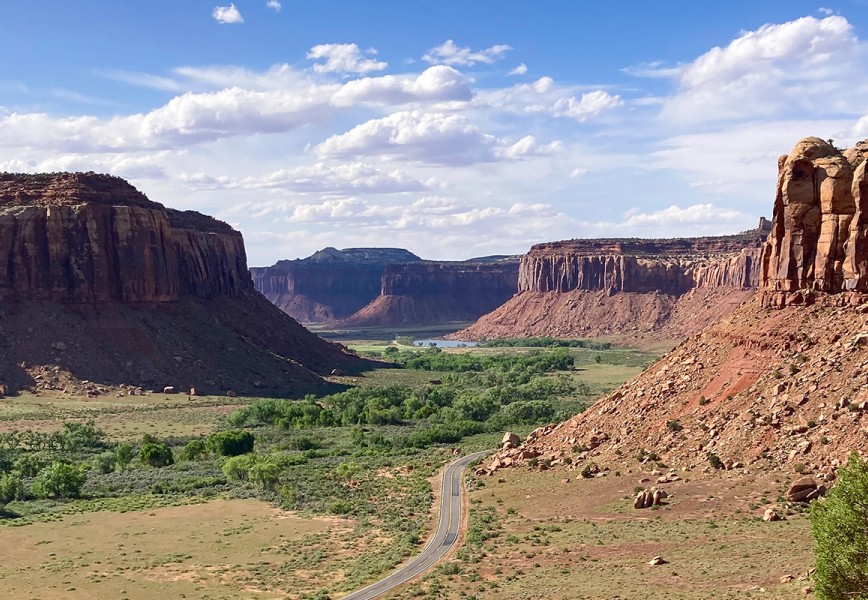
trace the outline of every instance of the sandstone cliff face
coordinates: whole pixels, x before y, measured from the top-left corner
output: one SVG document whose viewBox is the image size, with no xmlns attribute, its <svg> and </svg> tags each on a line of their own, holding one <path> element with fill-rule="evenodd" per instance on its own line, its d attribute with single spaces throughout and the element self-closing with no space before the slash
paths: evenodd
<svg viewBox="0 0 868 600">
<path fill-rule="evenodd" d="M 186 295 L 201 296 L 236 293 L 251 288 L 241 234 L 222 223 L 203 215 L 170 211 L 146 198 L 128 184 L 117 178 L 92 174 L 61 174 L 53 177 L 0 174 L 0 283 L 0 300 L 33 299 L 78 303 L 122 302 L 132 303 L 168 302 Z"/>
<path fill-rule="evenodd" d="M 865 171 L 865 159 L 868 154 L 868 143 L 861 142 L 844 153 L 820 138 L 810 137 L 799 141 L 790 154 L 779 158 L 777 187 L 771 233 L 765 246 L 762 269 L 762 301 L 764 305 L 778 307 L 789 304 L 811 303 L 813 292 L 839 293 L 843 291 L 868 292 L 868 248 L 865 243 L 868 220 L 864 208 L 868 180 Z"/>
<path fill-rule="evenodd" d="M 0 383 L 13 388 L 61 389 L 44 377 L 46 372 L 59 381 L 85 380 L 105 384 L 161 389 L 167 385 L 209 393 L 254 391 L 260 394 L 295 394 L 325 385 L 320 375 L 335 368 L 354 369 L 364 364 L 341 348 L 310 333 L 255 292 L 247 267 L 242 235 L 226 224 L 196 212 L 175 211 L 153 202 L 121 179 L 90 173 L 43 175 L 0 174 Z"/>
<path fill-rule="evenodd" d="M 758 283 L 762 239 L 767 232 L 763 218 L 759 229 L 734 236 L 688 239 L 654 240 L 575 240 L 542 244 L 533 247 L 521 260 L 517 295 L 470 327 L 449 336 L 454 339 L 477 339 L 483 337 L 519 337 L 545 335 L 560 337 L 622 336 L 631 344 L 650 345 L 681 339 L 733 310 L 752 295 Z"/>
<path fill-rule="evenodd" d="M 680 295 L 695 287 L 756 287 L 758 279 L 755 265 L 759 255 L 759 233 L 753 236 L 732 236 L 716 238 L 661 240 L 577 240 L 536 245 L 522 258 L 519 279 L 519 291 L 548 292 L 564 292 L 575 290 L 648 293 L 657 291 L 669 294 Z"/>
<path fill-rule="evenodd" d="M 478 261 L 420 262 L 388 265 L 382 275 L 380 294 L 370 303 L 341 323 L 353 326 L 366 326 L 394 324 L 425 324 L 461 321 L 472 321 L 501 305 L 516 293 L 519 268 L 519 261 L 514 258 Z"/>
<path fill-rule="evenodd" d="M 385 248 L 352 248 L 341 250 L 326 248 L 305 259 L 280 261 L 271 267 L 251 268 L 255 288 L 283 311 L 302 322 L 331 322 L 350 316 L 376 298 L 380 294 L 382 274 L 388 265 L 400 262 L 404 263 L 421 260 L 415 255 L 403 249 Z"/>
</svg>

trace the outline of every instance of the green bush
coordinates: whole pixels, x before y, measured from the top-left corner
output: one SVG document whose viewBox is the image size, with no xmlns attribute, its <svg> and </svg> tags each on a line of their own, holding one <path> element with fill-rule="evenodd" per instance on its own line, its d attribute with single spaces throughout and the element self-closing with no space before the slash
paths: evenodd
<svg viewBox="0 0 868 600">
<path fill-rule="evenodd" d="M 229 430 L 215 433 L 208 437 L 208 445 L 214 453 L 223 456 L 237 456 L 251 452 L 253 450 L 255 439 L 252 433 L 241 430 Z"/>
<path fill-rule="evenodd" d="M 47 452 L 39 452 L 27 452 L 18 457 L 14 464 L 14 469 L 24 477 L 36 477 L 40 471 L 52 463 L 52 458 Z"/>
<path fill-rule="evenodd" d="M 79 496 L 81 488 L 87 478 L 80 468 L 63 462 L 55 462 L 41 470 L 31 486 L 35 496 L 42 498 L 74 498 Z"/>
<path fill-rule="evenodd" d="M 269 458 L 258 460 L 248 467 L 247 477 L 250 481 L 265 490 L 273 490 L 277 488 L 282 467 L 278 462 L 273 460 Z"/>
<path fill-rule="evenodd" d="M 814 578 L 816 596 L 821 600 L 848 598 L 855 600 L 868 600 L 868 463 L 853 453 L 846 466 L 839 469 L 837 481 L 826 498 L 812 503 L 810 513 L 811 528 L 816 544 L 816 571 Z"/>
<path fill-rule="evenodd" d="M 13 473 L 5 473 L 0 476 L 0 504 L 4 504 L 14 500 L 23 499 L 25 495 L 24 490 L 24 486 L 20 475 Z"/>
<path fill-rule="evenodd" d="M 155 468 L 158 468 L 170 465 L 174 463 L 172 452 L 168 446 L 164 444 L 152 441 L 145 441 L 140 448 L 139 458 L 141 462 Z"/>
<path fill-rule="evenodd" d="M 94 456 L 90 459 L 90 468 L 95 471 L 104 474 L 114 472 L 116 463 L 114 452 L 107 451 Z"/>
<path fill-rule="evenodd" d="M 123 471 L 128 466 L 133 459 L 135 455 L 134 447 L 129 442 L 120 442 L 115 446 L 114 455 L 117 471 Z"/>
<path fill-rule="evenodd" d="M 209 445 L 207 441 L 203 439 L 194 439 L 187 443 L 182 449 L 178 458 L 183 461 L 193 461 L 197 460 L 203 456 L 208 454 L 209 450 Z"/>
<path fill-rule="evenodd" d="M 709 452 L 707 456 L 709 463 L 714 469 L 723 469 L 724 467 L 722 460 L 715 453 Z"/>
<path fill-rule="evenodd" d="M 256 455 L 247 454 L 229 458 L 223 463 L 222 470 L 225 476 L 230 479 L 239 480 L 247 480 L 252 466 L 256 463 L 257 459 Z"/>
</svg>

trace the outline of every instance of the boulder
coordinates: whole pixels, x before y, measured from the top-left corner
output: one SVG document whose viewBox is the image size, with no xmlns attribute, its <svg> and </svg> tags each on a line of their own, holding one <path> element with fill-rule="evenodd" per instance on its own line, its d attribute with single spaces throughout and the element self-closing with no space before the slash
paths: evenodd
<svg viewBox="0 0 868 600">
<path fill-rule="evenodd" d="M 519 436 L 511 432 L 506 432 L 503 437 L 501 442 L 501 446 L 505 449 L 513 448 L 519 445 L 521 441 Z"/>
<path fill-rule="evenodd" d="M 812 500 L 820 495 L 820 487 L 817 481 L 813 477 L 807 476 L 798 479 L 791 484 L 788 489 L 786 495 L 788 501 L 793 502 L 804 502 Z"/>
<path fill-rule="evenodd" d="M 770 522 L 779 521 L 783 519 L 775 510 L 771 508 L 767 508 L 764 513 L 762 519 L 766 522 Z"/>
</svg>

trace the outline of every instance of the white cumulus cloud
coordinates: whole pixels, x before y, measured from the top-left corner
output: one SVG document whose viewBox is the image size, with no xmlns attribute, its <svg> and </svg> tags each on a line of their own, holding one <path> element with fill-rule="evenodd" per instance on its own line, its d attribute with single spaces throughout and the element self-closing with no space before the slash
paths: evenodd
<svg viewBox="0 0 868 600">
<path fill-rule="evenodd" d="M 379 61 L 372 58 L 364 58 L 357 44 L 322 44 L 313 46 L 307 55 L 307 59 L 318 60 L 324 59 L 325 63 L 317 63 L 313 65 L 314 72 L 323 73 L 364 73 L 383 70 L 389 65 L 385 62 Z M 368 54 L 376 54 L 376 50 L 367 50 Z"/>
<path fill-rule="evenodd" d="M 473 51 L 468 47 L 459 48 L 451 39 L 428 51 L 422 58 L 431 64 L 437 64 L 467 66 L 471 66 L 477 63 L 490 64 L 503 57 L 507 51 L 512 50 L 510 46 L 502 44 L 495 45 L 483 50 Z"/>
<path fill-rule="evenodd" d="M 268 0 L 266 4 L 267 8 L 274 10 L 276 12 L 280 12 L 282 5 L 280 1 L 278 0 Z"/>
<path fill-rule="evenodd" d="M 383 118 L 370 120 L 353 128 L 345 133 L 332 136 L 314 148 L 314 152 L 320 157 L 343 158 L 361 156 L 376 156 L 382 159 L 398 159 L 421 163 L 458 166 L 501 160 L 511 160 L 552 153 L 561 147 L 557 142 L 546 145 L 539 145 L 533 136 L 526 136 L 517 141 L 501 139 L 483 132 L 465 116 L 457 114 L 431 113 L 415 110 L 397 112 Z"/>
<path fill-rule="evenodd" d="M 239 24 L 244 22 L 243 17 L 237 8 L 234 3 L 227 6 L 215 6 L 212 12 L 212 16 L 218 23 L 225 24 Z"/>
<path fill-rule="evenodd" d="M 842 16 L 830 16 L 820 19 L 811 16 L 780 24 L 767 24 L 754 31 L 745 32 L 724 47 L 716 47 L 676 70 L 679 88 L 664 104 L 663 115 L 673 121 L 694 123 L 759 116 L 767 117 L 810 112 L 819 114 L 830 109 L 845 112 L 868 103 L 868 86 L 864 85 L 866 48 L 853 33 L 853 26 Z"/>
<path fill-rule="evenodd" d="M 552 108 L 552 114 L 561 117 L 570 117 L 580 121 L 584 121 L 605 111 L 622 106 L 623 102 L 620 96 L 611 94 L 603 90 L 596 90 L 582 95 L 579 100 L 574 97 L 562 98 L 556 101 Z"/>
<path fill-rule="evenodd" d="M 509 71 L 508 75 L 522 75 L 526 74 L 528 69 L 526 63 L 521 63 L 514 68 L 510 71 Z"/>
<path fill-rule="evenodd" d="M 412 102 L 466 101 L 471 99 L 472 93 L 468 84 L 462 74 L 450 67 L 440 65 L 428 68 L 417 76 L 385 76 L 370 78 L 363 78 L 347 82 L 332 97 L 332 103 L 337 106 L 348 106 L 359 103 L 372 104 L 397 105 Z"/>
</svg>

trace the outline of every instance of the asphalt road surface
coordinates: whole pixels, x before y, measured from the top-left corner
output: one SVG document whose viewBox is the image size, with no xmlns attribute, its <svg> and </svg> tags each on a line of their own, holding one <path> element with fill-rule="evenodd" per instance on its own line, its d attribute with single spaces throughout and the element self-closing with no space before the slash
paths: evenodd
<svg viewBox="0 0 868 600">
<path fill-rule="evenodd" d="M 489 454 L 489 450 L 465 456 L 448 465 L 442 476 L 440 517 L 436 532 L 426 545 L 420 554 L 411 561 L 383 579 L 362 589 L 345 596 L 343 600 L 372 600 L 381 596 L 396 587 L 403 584 L 432 567 L 447 553 L 457 540 L 462 519 L 461 513 L 462 503 L 462 476 L 464 468 L 470 463 Z"/>
</svg>

